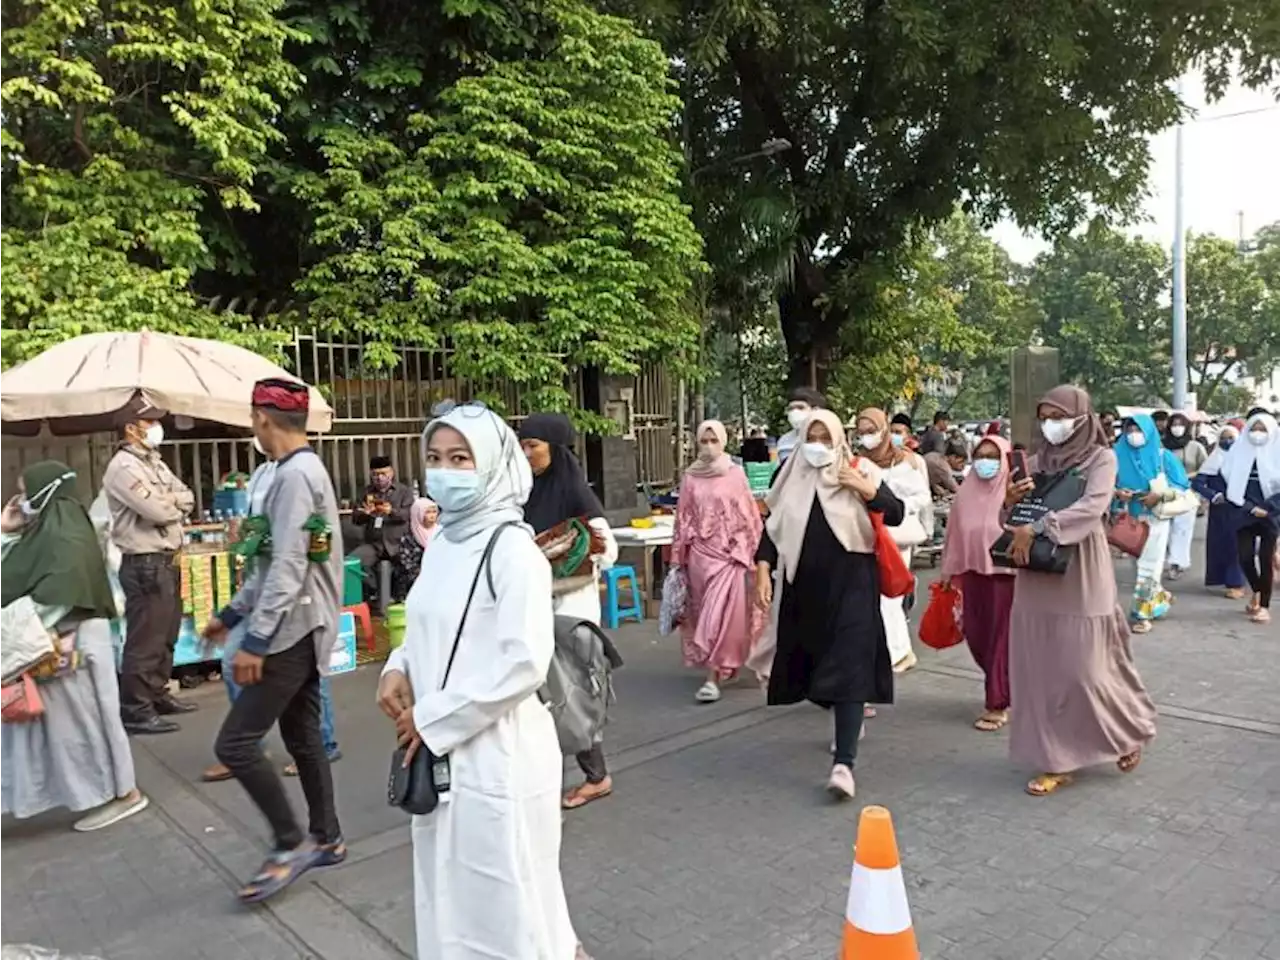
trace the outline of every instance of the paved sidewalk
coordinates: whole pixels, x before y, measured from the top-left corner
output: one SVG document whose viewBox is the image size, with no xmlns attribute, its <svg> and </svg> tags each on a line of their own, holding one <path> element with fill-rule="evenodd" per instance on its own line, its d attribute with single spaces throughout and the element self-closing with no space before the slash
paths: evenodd
<svg viewBox="0 0 1280 960">
<path fill-rule="evenodd" d="M 1029 799 L 1020 790 L 1029 773 L 1008 763 L 1006 736 L 977 733 L 968 725 L 981 707 L 979 678 L 965 650 L 921 651 L 922 666 L 901 681 L 898 706 L 882 709 L 861 747 L 858 802 L 834 807 L 820 790 L 828 766 L 829 719 L 814 707 L 767 709 L 755 689 L 732 689 L 713 707 L 691 702 L 699 679 L 680 668 L 678 643 L 656 637 L 651 624 L 627 627 L 618 636 L 627 664 L 618 679 L 621 700 L 608 743 L 617 777 L 616 796 L 572 815 L 565 829 L 564 872 L 576 925 L 598 960 L 658 958 L 829 958 L 837 951 L 859 805 L 885 803 L 894 813 L 917 933 L 926 960 L 1280 960 L 1280 714 L 1275 657 L 1280 631 L 1247 624 L 1236 605 L 1211 596 L 1190 579 L 1179 583 L 1173 619 L 1134 643 L 1140 669 L 1161 709 L 1159 739 L 1134 775 L 1098 769 L 1050 799 Z M 198 784 L 223 707 L 222 690 L 212 685 L 196 692 L 204 709 L 185 721 L 181 735 L 134 741 L 140 781 L 154 801 L 152 811 L 92 836 L 69 833 L 70 816 L 4 826 L 3 914 L 5 943 L 28 941 L 114 960 L 304 958 L 380 960 L 413 955 L 412 904 L 407 823 L 381 798 L 392 734 L 372 703 L 377 671 L 368 668 L 334 683 L 344 760 L 335 768 L 341 816 L 353 850 L 349 864 L 313 875 L 268 908 L 244 911 L 231 900 L 234 884 L 260 862 L 265 827 L 235 784 Z"/>
</svg>

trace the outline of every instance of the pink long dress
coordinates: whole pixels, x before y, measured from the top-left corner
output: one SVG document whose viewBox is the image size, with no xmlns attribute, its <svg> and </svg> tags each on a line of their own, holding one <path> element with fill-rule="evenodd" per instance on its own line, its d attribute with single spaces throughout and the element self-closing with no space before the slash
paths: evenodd
<svg viewBox="0 0 1280 960">
<path fill-rule="evenodd" d="M 767 616 L 753 603 L 752 584 L 755 554 L 762 531 L 762 520 L 742 469 L 735 464 L 725 475 L 704 477 L 685 475 L 681 485 L 671 560 L 685 568 L 689 585 L 689 602 L 682 628 L 683 653 L 686 666 L 717 670 L 722 678 L 740 669 L 765 625 Z"/>
</svg>

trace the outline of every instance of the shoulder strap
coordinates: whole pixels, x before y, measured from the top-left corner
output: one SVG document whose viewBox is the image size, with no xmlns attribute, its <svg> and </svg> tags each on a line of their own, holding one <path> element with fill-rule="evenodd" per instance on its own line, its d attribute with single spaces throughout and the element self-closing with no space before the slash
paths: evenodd
<svg viewBox="0 0 1280 960">
<path fill-rule="evenodd" d="M 458 649 L 460 641 L 482 572 L 486 572 L 491 594 L 496 598 L 490 569 L 490 560 L 497 541 L 505 528 L 514 525 L 514 521 L 498 526 L 491 536 L 482 554 L 470 587 L 466 602 L 453 642 L 440 688 L 443 690 L 450 674 Z"/>
<path fill-rule="evenodd" d="M 514 521 L 508 521 L 497 528 L 486 552 L 486 560 L 490 558 L 497 540 L 502 531 L 508 527 L 517 526 L 522 525 L 518 522 Z M 485 565 L 486 580 L 491 599 L 496 600 L 496 589 L 494 584 L 491 565 Z"/>
</svg>

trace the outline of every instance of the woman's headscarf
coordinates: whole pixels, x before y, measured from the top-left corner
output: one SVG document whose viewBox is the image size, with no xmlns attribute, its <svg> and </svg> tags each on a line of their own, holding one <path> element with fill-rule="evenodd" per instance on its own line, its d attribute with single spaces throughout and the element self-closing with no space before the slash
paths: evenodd
<svg viewBox="0 0 1280 960">
<path fill-rule="evenodd" d="M 1057 473 L 1075 467 L 1081 467 L 1101 450 L 1110 448 L 1110 439 L 1106 434 L 1100 419 L 1094 410 L 1088 392 L 1077 386 L 1065 384 L 1054 388 L 1039 400 L 1037 406 L 1050 405 L 1059 408 L 1069 417 L 1078 421 L 1075 430 L 1064 443 L 1056 445 L 1044 443 L 1039 446 L 1037 453 L 1037 464 L 1040 471 L 1047 473 Z"/>
<path fill-rule="evenodd" d="M 725 449 L 728 439 L 727 431 L 723 423 L 717 420 L 706 420 L 700 424 L 695 435 L 695 440 L 699 443 L 707 430 L 711 430 L 720 442 L 722 452 L 710 461 L 705 461 L 699 456 L 686 467 L 685 474 L 697 477 L 716 477 L 726 475 L 734 465 L 732 459 Z"/>
<path fill-rule="evenodd" d="M 525 517 L 536 533 L 542 533 L 573 517 L 591 519 L 605 516 L 603 506 L 587 482 L 580 464 L 571 449 L 575 436 L 572 425 L 566 415 L 555 413 L 539 413 L 530 416 L 521 424 L 519 435 L 520 440 L 538 440 L 549 444 L 551 459 L 546 469 L 533 477 L 532 489 L 525 507 Z"/>
<path fill-rule="evenodd" d="M 787 582 L 792 582 L 798 566 L 805 533 L 815 497 L 819 500 L 829 527 L 836 538 L 848 552 L 870 554 L 875 550 L 875 536 L 868 510 L 859 496 L 841 485 L 839 475 L 841 466 L 851 462 L 853 455 L 847 443 L 843 426 L 834 411 L 814 410 L 798 432 L 802 443 L 807 442 L 809 427 L 816 422 L 824 423 L 833 440 L 835 457 L 831 464 L 821 469 L 813 468 L 799 450 L 785 462 L 765 499 L 769 512 L 766 525 L 769 535 L 777 549 Z M 861 466 L 876 483 L 880 482 L 880 468 L 864 460 Z"/>
<path fill-rule="evenodd" d="M 889 419 L 885 412 L 877 408 L 867 408 L 859 413 L 855 421 L 855 433 L 858 421 L 866 420 L 872 423 L 880 435 L 880 442 L 877 447 L 869 450 L 858 449 L 857 453 L 869 459 L 882 469 L 888 469 L 900 463 L 906 457 L 903 448 L 894 446 L 889 431 Z"/>
<path fill-rule="evenodd" d="M 45 606 L 66 606 L 85 618 L 115 618 L 117 613 L 98 536 L 84 507 L 73 496 L 74 471 L 66 464 L 55 461 L 43 461 L 30 466 L 22 473 L 26 498 L 37 513 L 28 519 L 17 542 L 13 544 L 0 567 L 0 603 L 6 606 L 24 595 Z"/>
<path fill-rule="evenodd" d="M 1184 466 L 1161 446 L 1159 431 L 1152 416 L 1145 414 L 1136 414 L 1123 420 L 1121 438 L 1115 449 L 1118 465 L 1117 488 L 1137 492 L 1147 492 L 1158 475 L 1164 474 L 1170 486 L 1185 490 L 1190 486 Z M 1136 448 L 1127 443 L 1126 435 L 1131 425 L 1137 425 L 1147 440 L 1143 446 Z"/>
<path fill-rule="evenodd" d="M 994 445 L 999 453 L 1000 469 L 994 478 L 986 481 L 971 472 L 961 485 L 953 501 L 946 529 L 942 561 L 942 574 L 948 578 L 971 572 L 989 576 L 997 571 L 991 559 L 990 548 L 999 538 L 1004 529 L 1001 517 L 1009 476 L 1008 459 L 1012 449 L 1010 443 L 1001 436 L 991 435 L 981 439 L 978 448 L 988 444 Z"/>
<path fill-rule="evenodd" d="M 1182 450 L 1193 440 L 1190 419 L 1183 413 L 1173 413 L 1169 418 L 1163 438 L 1163 445 L 1170 450 Z M 1172 428 L 1179 424 L 1186 428 L 1181 438 L 1176 436 L 1172 433 Z"/>
<path fill-rule="evenodd" d="M 411 533 L 418 545 L 424 549 L 428 546 L 433 538 L 439 534 L 441 528 L 438 522 L 429 527 L 426 524 L 425 518 L 428 510 L 434 508 L 438 510 L 438 505 L 430 499 L 424 497 L 416 499 L 410 508 L 409 521 Z"/>
<path fill-rule="evenodd" d="M 527 460 L 520 448 L 515 434 L 502 418 L 486 408 L 470 405 L 460 405 L 428 423 L 422 435 L 423 461 L 430 438 L 440 426 L 449 426 L 459 432 L 467 442 L 481 480 L 482 494 L 475 504 L 465 511 L 441 512 L 439 522 L 445 537 L 452 542 L 462 542 L 505 523 L 520 522 L 524 519 L 523 509 L 532 488 L 532 474 Z"/>
<path fill-rule="evenodd" d="M 1264 498 L 1270 498 L 1280 493 L 1280 424 L 1268 413 L 1259 413 L 1249 418 L 1245 429 L 1224 456 L 1220 474 L 1227 483 L 1227 499 L 1237 506 L 1243 506 L 1250 476 L 1256 466 L 1259 480 Z M 1249 440 L 1249 434 L 1256 424 L 1262 424 L 1266 429 L 1268 440 L 1264 445 L 1256 446 Z"/>
</svg>

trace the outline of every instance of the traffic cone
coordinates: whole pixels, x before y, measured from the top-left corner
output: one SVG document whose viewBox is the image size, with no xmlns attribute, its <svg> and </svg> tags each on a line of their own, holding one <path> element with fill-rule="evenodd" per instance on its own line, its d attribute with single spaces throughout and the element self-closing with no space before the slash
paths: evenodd
<svg viewBox="0 0 1280 960">
<path fill-rule="evenodd" d="M 840 960 L 919 960 L 920 955 L 913 929 L 890 811 L 880 806 L 867 806 L 861 813 L 847 907 Z"/>
</svg>

